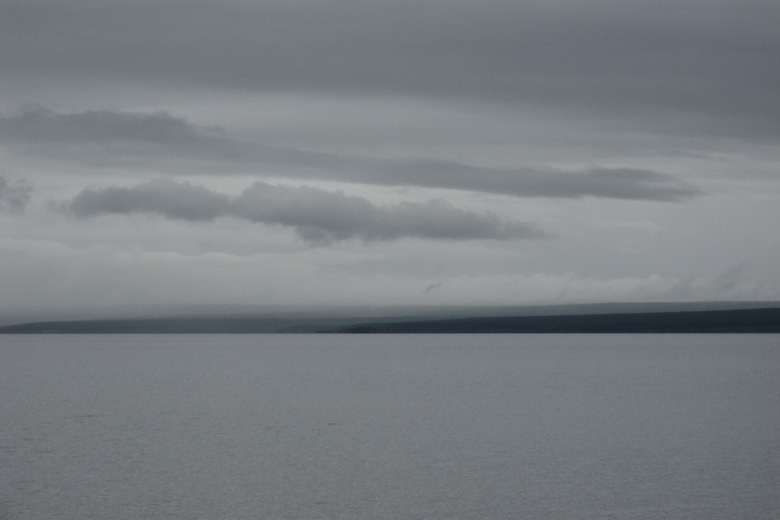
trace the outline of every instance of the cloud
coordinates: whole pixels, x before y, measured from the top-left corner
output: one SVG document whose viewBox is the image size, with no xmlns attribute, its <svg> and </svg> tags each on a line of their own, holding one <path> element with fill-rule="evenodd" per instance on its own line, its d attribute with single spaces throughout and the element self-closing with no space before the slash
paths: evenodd
<svg viewBox="0 0 780 520">
<path fill-rule="evenodd" d="M 257 182 L 233 198 L 195 185 L 167 180 L 158 180 L 128 188 L 85 189 L 70 202 L 69 209 L 77 217 L 86 217 L 103 214 L 155 213 L 171 218 L 192 221 L 204 221 L 223 216 L 230 216 L 254 222 L 291 227 L 307 242 L 324 243 L 338 240 L 357 239 L 368 241 L 384 241 L 410 237 L 444 240 L 462 240 L 485 239 L 498 240 L 544 238 L 550 235 L 529 224 L 506 221 L 491 213 L 479 213 L 459 209 L 442 200 L 433 200 L 423 203 L 402 203 L 394 205 L 378 206 L 364 198 L 302 186 L 298 187 L 280 186 Z"/>
<path fill-rule="evenodd" d="M 157 2 L 27 0 L 9 3 L 0 19 L 0 48 L 15 50 L 0 54 L 0 69 L 17 77 L 61 78 L 234 89 L 269 92 L 298 91 L 453 98 L 569 109 L 583 107 L 613 114 L 653 117 L 673 112 L 705 131 L 715 123 L 720 131 L 733 134 L 777 133 L 776 54 L 780 37 L 776 29 L 777 3 L 773 0 L 701 0 L 626 3 L 614 0 L 575 2 L 486 0 L 482 2 L 425 0 L 312 2 L 239 1 L 226 3 L 186 0 Z"/>
<path fill-rule="evenodd" d="M 669 296 L 678 300 L 711 299 L 742 300 L 747 299 L 763 290 L 771 290 L 771 284 L 767 284 L 763 288 L 756 280 L 755 272 L 749 262 L 742 261 L 719 273 L 708 275 L 697 274 L 685 277 L 677 281 L 668 291 Z"/>
<path fill-rule="evenodd" d="M 68 112 L 56 111 L 40 105 L 28 105 L 16 112 L 0 114 L 0 143 L 13 146 L 14 150 L 31 156 L 55 158 L 90 167 L 160 165 L 164 161 L 205 163 L 212 167 L 214 162 L 222 161 L 243 162 L 256 160 L 257 152 L 243 143 L 227 138 L 221 128 L 196 125 L 183 118 L 164 111 L 153 112 L 112 110 L 106 109 Z"/>
<path fill-rule="evenodd" d="M 423 292 L 424 294 L 428 294 L 436 290 L 441 288 L 444 284 L 440 282 L 436 282 L 438 283 L 431 283 L 427 285 Z"/>
<path fill-rule="evenodd" d="M 355 172 L 347 172 L 335 176 L 340 179 L 387 185 L 403 185 L 446 188 L 508 195 L 520 197 L 575 198 L 589 197 L 667 202 L 677 202 L 704 194 L 701 190 L 665 173 L 645 169 L 629 168 L 597 168 L 582 172 L 563 171 L 550 169 L 525 168 L 512 170 L 484 168 L 440 161 L 395 161 L 377 165 L 375 171 L 385 171 L 387 175 L 359 175 Z"/>
<path fill-rule="evenodd" d="M 29 182 L 22 180 L 14 180 L 10 181 L 5 179 L 6 178 L 0 175 L 0 210 L 15 212 L 22 212 L 29 201 L 32 190 L 32 186 Z"/>
<path fill-rule="evenodd" d="M 62 113 L 37 105 L 30 105 L 13 114 L 9 115 L 0 114 L 0 135 L 4 140 L 31 143 L 103 143 L 115 141 L 135 142 L 174 145 L 198 143 L 206 133 L 206 129 L 189 124 L 185 119 L 172 116 L 166 112 L 144 113 L 123 112 L 107 110 L 92 110 L 69 113 Z"/>
<path fill-rule="evenodd" d="M 57 153 L 57 146 L 64 145 L 63 155 L 73 160 L 93 164 L 115 161 L 125 165 L 128 159 L 144 164 L 166 157 L 178 160 L 200 161 L 203 172 L 212 173 L 215 167 L 230 165 L 261 176 L 266 169 L 295 178 L 323 179 L 379 185 L 442 188 L 501 194 L 519 197 L 575 198 L 589 197 L 670 202 L 679 202 L 702 194 L 701 190 L 663 172 L 634 168 L 597 168 L 586 171 L 567 171 L 527 167 L 512 169 L 485 168 L 450 161 L 415 159 L 379 159 L 310 151 L 238 141 L 164 112 L 150 113 L 132 113 L 106 110 L 62 113 L 34 105 L 10 116 L 0 115 L 0 136 L 13 142 L 43 146 L 43 154 Z M 75 155 L 69 147 L 74 145 L 81 147 Z M 103 160 L 95 162 L 95 154 Z"/>
<path fill-rule="evenodd" d="M 169 180 L 158 180 L 130 188 L 112 187 L 99 190 L 87 189 L 78 194 L 70 204 L 70 210 L 76 217 L 84 217 L 100 214 L 120 214 L 146 212 L 162 214 L 170 218 L 194 221 L 204 221 L 211 220 L 228 212 L 230 201 L 229 197 L 214 192 L 206 188 L 186 183 L 179 183 Z"/>
</svg>

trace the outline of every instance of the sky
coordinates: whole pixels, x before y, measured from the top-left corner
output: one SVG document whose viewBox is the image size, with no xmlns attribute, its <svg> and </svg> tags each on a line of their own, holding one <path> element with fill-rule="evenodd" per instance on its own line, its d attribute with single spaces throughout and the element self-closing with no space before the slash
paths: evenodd
<svg viewBox="0 0 780 520">
<path fill-rule="evenodd" d="M 780 4 L 775 0 L 685 0 L 642 2 L 619 0 L 225 0 L 3 0 L 0 4 L 0 311 L 169 305 L 516 305 L 628 301 L 780 300 Z"/>
</svg>

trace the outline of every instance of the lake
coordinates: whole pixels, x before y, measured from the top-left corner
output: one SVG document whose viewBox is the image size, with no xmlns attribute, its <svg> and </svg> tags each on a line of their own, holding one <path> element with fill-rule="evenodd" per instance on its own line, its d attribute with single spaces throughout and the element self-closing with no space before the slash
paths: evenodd
<svg viewBox="0 0 780 520">
<path fill-rule="evenodd" d="M 0 519 L 453 519 L 780 519 L 780 335 L 0 335 Z"/>
</svg>

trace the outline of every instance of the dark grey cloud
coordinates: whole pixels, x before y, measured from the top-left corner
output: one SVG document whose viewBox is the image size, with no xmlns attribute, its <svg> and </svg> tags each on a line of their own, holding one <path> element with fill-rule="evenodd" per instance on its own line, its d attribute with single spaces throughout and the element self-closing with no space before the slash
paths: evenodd
<svg viewBox="0 0 780 520">
<path fill-rule="evenodd" d="M 172 115 L 164 111 L 154 112 L 132 112 L 103 109 L 72 112 L 60 112 L 38 105 L 29 105 L 18 111 L 6 114 L 0 113 L 0 143 L 32 147 L 46 154 L 71 154 L 74 149 L 80 152 L 70 156 L 75 160 L 94 162 L 94 157 L 102 154 L 125 162 L 131 156 L 156 158 L 162 155 L 193 156 L 203 159 L 221 159 L 242 160 L 249 150 L 225 137 L 223 129 L 192 124 L 184 118 Z"/>
<path fill-rule="evenodd" d="M 191 0 L 125 2 L 121 0 L 13 0 L 4 3 L 0 26 L 0 67 L 3 73 L 42 79 L 65 77 L 258 90 L 446 96 L 557 107 L 583 107 L 603 111 L 653 116 L 673 111 L 705 130 L 717 123 L 720 132 L 776 134 L 780 132 L 777 95 L 779 35 L 777 29 L 780 8 L 775 0 L 668 0 L 628 3 L 617 0 L 564 1 L 456 0 L 399 0 L 392 2 L 353 0 L 334 2 L 250 0 L 221 3 Z"/>
<path fill-rule="evenodd" d="M 200 171 L 208 174 L 226 166 L 215 163 L 223 161 L 260 175 L 266 169 L 292 177 L 392 186 L 411 186 L 452 189 L 502 194 L 519 197 L 576 198 L 587 197 L 676 202 L 700 195 L 700 190 L 665 173 L 635 168 L 598 168 L 581 172 L 560 171 L 536 168 L 500 169 L 476 167 L 460 163 L 435 160 L 365 158 L 240 142 L 224 135 L 166 113 L 131 113 L 103 110 L 72 113 L 61 113 L 39 107 L 32 107 L 8 116 L 0 115 L 0 139 L 45 148 L 44 153 L 56 153 L 59 145 L 73 160 L 102 164 L 106 161 L 147 163 L 165 156 L 179 160 L 206 160 Z M 71 146 L 77 146 L 77 153 L 72 153 Z"/>
<path fill-rule="evenodd" d="M 149 113 L 136 113 L 105 110 L 93 110 L 70 113 L 62 113 L 37 105 L 30 105 L 15 113 L 8 115 L 0 114 L 0 139 L 30 143 L 57 143 L 61 142 L 86 143 L 117 141 L 133 141 L 171 145 L 199 142 L 204 137 L 205 129 L 193 125 L 181 118 L 173 116 L 165 112 Z"/>
<path fill-rule="evenodd" d="M 144 212 L 159 213 L 171 218 L 195 221 L 211 220 L 226 213 L 230 204 L 229 197 L 212 191 L 206 188 L 186 183 L 179 183 L 168 180 L 160 180 L 138 185 L 132 188 L 112 187 L 101 189 L 87 189 L 78 194 L 70 204 L 70 211 L 79 218 L 99 214 L 118 214 Z"/>
<path fill-rule="evenodd" d="M 33 155 L 63 159 L 90 166 L 145 166 L 162 160 L 177 161 L 256 161 L 256 151 L 244 144 L 229 139 L 220 128 L 197 125 L 166 112 L 132 112 L 103 109 L 71 112 L 60 112 L 38 105 L 29 105 L 15 112 L 0 113 L 0 144 L 13 146 Z"/>
<path fill-rule="evenodd" d="M 158 180 L 129 188 L 117 187 L 84 190 L 73 199 L 68 208 L 77 218 L 105 214 L 154 213 L 171 218 L 192 221 L 210 220 L 223 216 L 230 216 L 254 222 L 292 227 L 304 241 L 325 242 L 357 238 L 366 241 L 380 241 L 411 237 L 450 240 L 490 239 L 498 240 L 542 238 L 550 235 L 529 224 L 506 221 L 491 213 L 480 213 L 459 209 L 442 200 L 433 200 L 423 203 L 406 202 L 393 205 L 378 206 L 363 198 L 304 186 L 300 187 L 280 186 L 257 182 L 236 197 L 230 197 L 199 186 L 167 180 Z"/>
<path fill-rule="evenodd" d="M 334 177 L 352 181 L 386 185 L 403 185 L 446 188 L 507 195 L 516 197 L 579 198 L 588 197 L 666 202 L 678 202 L 704 194 L 701 190 L 668 174 L 645 169 L 629 168 L 596 168 L 581 172 L 528 168 L 510 170 L 483 168 L 440 161 L 393 161 L 384 163 L 381 168 L 374 164 L 374 172 L 384 171 L 387 175 L 361 175 L 357 172 L 345 172 Z"/>
<path fill-rule="evenodd" d="M 26 181 L 17 179 L 11 180 L 7 180 L 4 176 L 0 175 L 0 210 L 15 212 L 19 212 L 23 211 L 30 198 L 32 190 L 32 185 Z"/>
<path fill-rule="evenodd" d="M 288 171 L 297 177 L 324 178 L 343 181 L 390 186 L 410 186 L 451 189 L 500 194 L 524 198 L 540 197 L 573 199 L 587 197 L 666 202 L 678 202 L 702 195 L 703 191 L 672 175 L 647 169 L 631 168 L 595 168 L 585 171 L 568 171 L 528 167 L 512 169 L 484 168 L 460 163 L 436 160 L 395 159 L 389 160 L 360 158 L 330 154 L 289 151 L 285 153 L 277 150 L 278 157 L 284 155 L 287 166 L 296 166 Z"/>
</svg>

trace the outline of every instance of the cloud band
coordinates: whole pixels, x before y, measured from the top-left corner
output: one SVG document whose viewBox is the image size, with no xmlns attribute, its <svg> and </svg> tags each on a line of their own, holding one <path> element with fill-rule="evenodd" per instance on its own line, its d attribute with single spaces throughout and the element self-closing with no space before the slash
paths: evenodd
<svg viewBox="0 0 780 520">
<path fill-rule="evenodd" d="M 442 200 L 432 200 L 422 203 L 406 202 L 394 205 L 377 206 L 365 198 L 303 186 L 299 187 L 273 185 L 257 181 L 235 198 L 199 186 L 170 180 L 157 180 L 128 188 L 112 187 L 98 190 L 87 189 L 78 194 L 68 206 L 73 215 L 81 218 L 102 214 L 156 213 L 169 218 L 198 222 L 228 216 L 253 222 L 292 227 L 301 238 L 309 242 L 329 242 L 338 240 L 357 239 L 368 241 L 384 241 L 410 237 L 445 240 L 464 240 L 485 239 L 498 240 L 542 238 L 550 235 L 530 224 L 506 221 L 491 213 L 480 213 L 459 209 Z"/>
</svg>

